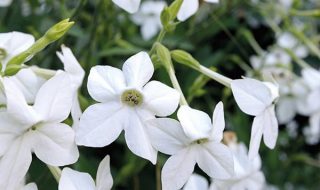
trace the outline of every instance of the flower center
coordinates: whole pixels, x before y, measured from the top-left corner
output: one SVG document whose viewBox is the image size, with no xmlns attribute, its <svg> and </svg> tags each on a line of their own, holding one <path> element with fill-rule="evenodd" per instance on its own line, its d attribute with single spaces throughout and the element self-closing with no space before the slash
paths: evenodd
<svg viewBox="0 0 320 190">
<path fill-rule="evenodd" d="M 125 91 L 124 91 L 121 96 L 121 99 L 122 103 L 123 103 L 131 107 L 138 106 L 142 104 L 143 100 L 143 95 L 138 91 L 134 89 L 130 89 Z"/>
<path fill-rule="evenodd" d="M 6 50 L 2 48 L 0 48 L 0 62 L 6 58 L 7 54 Z"/>
<path fill-rule="evenodd" d="M 209 141 L 207 138 L 202 138 L 204 139 L 199 139 L 194 141 L 193 143 L 197 144 L 201 144 L 205 143 Z"/>
</svg>

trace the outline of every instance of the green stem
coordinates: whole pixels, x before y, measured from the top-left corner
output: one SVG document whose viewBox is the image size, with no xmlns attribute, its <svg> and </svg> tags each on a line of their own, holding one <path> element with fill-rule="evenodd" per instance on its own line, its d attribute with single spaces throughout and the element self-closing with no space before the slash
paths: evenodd
<svg viewBox="0 0 320 190">
<path fill-rule="evenodd" d="M 176 77 L 175 72 L 175 71 L 172 65 L 167 69 L 167 71 L 168 73 L 173 86 L 180 94 L 180 105 L 188 105 L 188 104 L 184 95 L 182 91 L 179 83 Z"/>
<path fill-rule="evenodd" d="M 233 79 L 231 79 L 220 74 L 208 68 L 201 65 L 200 66 L 197 70 L 201 73 L 216 81 L 225 86 L 229 88 L 230 88 L 232 80 Z"/>
<path fill-rule="evenodd" d="M 166 31 L 163 29 L 161 29 L 160 33 L 158 35 L 156 40 L 153 44 L 151 50 L 149 52 L 150 57 L 154 52 L 155 50 L 155 44 L 158 43 L 156 42 L 161 43 L 166 34 Z"/>
<path fill-rule="evenodd" d="M 310 68 L 310 65 L 302 59 L 296 56 L 294 52 L 291 52 L 293 51 L 289 49 L 285 49 L 286 51 L 293 59 L 301 68 Z"/>
<path fill-rule="evenodd" d="M 59 184 L 59 181 L 61 176 L 61 172 L 62 172 L 60 168 L 59 167 L 47 165 L 47 166 L 55 179 Z"/>
</svg>

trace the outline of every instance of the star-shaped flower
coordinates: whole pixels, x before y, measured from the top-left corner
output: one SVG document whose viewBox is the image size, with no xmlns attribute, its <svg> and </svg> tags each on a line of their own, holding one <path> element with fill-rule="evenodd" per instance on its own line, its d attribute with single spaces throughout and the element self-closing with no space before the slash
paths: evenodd
<svg viewBox="0 0 320 190">
<path fill-rule="evenodd" d="M 138 11 L 140 4 L 141 0 L 112 0 L 113 2 L 121 8 L 130 13 L 131 13 L 131 14 L 136 12 L 137 11 Z"/>
<path fill-rule="evenodd" d="M 145 52 L 140 52 L 127 60 L 124 64 L 122 70 L 109 66 L 96 66 L 91 69 L 88 79 L 88 89 L 89 93 L 93 99 L 101 103 L 94 104 L 85 110 L 80 120 L 79 128 L 76 132 L 76 141 L 78 145 L 94 147 L 102 147 L 108 145 L 117 139 L 121 132 L 125 130 L 125 139 L 130 150 L 135 154 L 150 161 L 155 164 L 156 162 L 157 153 L 151 144 L 151 140 L 146 130 L 147 125 L 146 120 L 155 118 L 155 115 L 160 116 L 167 116 L 173 113 L 176 109 L 178 105 L 180 96 L 177 91 L 157 81 L 148 82 L 151 78 L 154 72 L 154 68 L 149 55 Z"/>
<path fill-rule="evenodd" d="M 14 189 L 24 177 L 28 170 L 32 160 L 32 152 L 34 152 L 39 159 L 49 165 L 56 166 L 68 165 L 77 161 L 79 154 L 77 147 L 74 141 L 74 131 L 67 125 L 62 123 L 69 115 L 72 103 L 73 91 L 70 85 L 71 82 L 69 76 L 64 73 L 60 73 L 44 83 L 38 92 L 33 106 L 28 105 L 23 95 L 19 90 L 14 83 L 6 78 L 4 84 L 7 100 L 7 111 L 0 112 L 0 145 L 1 143 L 0 152 L 0 189 Z"/>
<path fill-rule="evenodd" d="M 100 162 L 97 172 L 96 180 L 96 184 L 90 175 L 86 173 L 76 171 L 69 168 L 64 168 L 61 174 L 61 177 L 59 183 L 59 190 L 110 190 L 113 184 L 113 181 L 110 170 L 110 158 L 111 157 L 107 156 Z"/>
<path fill-rule="evenodd" d="M 178 20 L 183 21 L 185 21 L 186 20 L 197 12 L 199 8 L 199 0 L 184 0 L 181 6 L 177 16 Z M 205 2 L 212 3 L 217 3 L 220 1 L 218 0 L 204 0 Z"/>
<path fill-rule="evenodd" d="M 225 125 L 223 109 L 223 104 L 220 102 L 216 107 L 213 116 L 212 121 L 206 113 L 191 108 L 187 106 L 181 106 L 178 112 L 178 116 L 180 123 L 174 119 L 164 118 L 155 119 L 150 121 L 151 125 L 148 129 L 152 140 L 153 146 L 159 151 L 165 154 L 172 155 L 165 164 L 162 170 L 162 181 L 163 189 L 166 190 L 180 189 L 187 181 L 191 175 L 196 164 L 206 173 L 211 177 L 217 179 L 225 179 L 231 177 L 234 171 L 232 154 L 228 147 L 221 143 L 223 132 Z"/>
<path fill-rule="evenodd" d="M 246 78 L 244 79 L 233 80 L 231 83 L 231 88 L 236 102 L 240 108 L 243 112 L 249 115 L 255 116 L 252 126 L 250 143 L 249 152 L 249 157 L 254 158 L 258 153 L 259 148 L 262 136 L 266 146 L 272 149 L 275 147 L 277 139 L 278 133 L 278 124 L 277 119 L 275 115 L 275 107 L 273 102 L 279 95 L 277 87 L 271 83 L 267 82 L 264 83 L 254 79 Z"/>
</svg>

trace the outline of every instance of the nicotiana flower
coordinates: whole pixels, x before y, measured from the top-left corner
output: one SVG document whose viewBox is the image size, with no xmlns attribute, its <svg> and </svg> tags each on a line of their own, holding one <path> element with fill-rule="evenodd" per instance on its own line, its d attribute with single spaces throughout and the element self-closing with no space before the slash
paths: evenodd
<svg viewBox="0 0 320 190">
<path fill-rule="evenodd" d="M 184 0 L 181 6 L 177 16 L 178 20 L 183 21 L 187 20 L 190 17 L 196 13 L 199 8 L 199 0 Z M 218 0 L 204 0 L 205 2 L 212 3 L 217 3 L 220 1 Z"/>
<path fill-rule="evenodd" d="M 277 119 L 275 115 L 275 109 L 274 102 L 279 95 L 277 87 L 273 84 L 269 82 L 261 82 L 254 79 L 246 78 L 244 79 L 233 80 L 231 83 L 231 88 L 236 102 L 240 108 L 243 112 L 249 115 L 255 116 L 252 126 L 250 143 L 249 152 L 249 157 L 254 158 L 258 153 L 259 148 L 262 136 L 266 146 L 272 149 L 275 147 L 277 139 L 278 133 L 278 124 Z"/>
<path fill-rule="evenodd" d="M 42 85 L 38 92 L 33 106 L 28 105 L 23 95 L 11 80 L 4 78 L 4 84 L 7 101 L 7 111 L 0 112 L 0 145 L 1 143 L 0 152 L 0 189 L 14 189 L 24 177 L 28 170 L 32 160 L 32 151 L 42 161 L 49 165 L 56 166 L 61 166 L 71 164 L 77 161 L 79 154 L 77 147 L 74 141 L 74 131 L 67 125 L 62 123 L 69 115 L 72 103 L 73 91 L 70 85 L 71 82 L 69 76 L 64 73 L 55 76 Z"/>
<path fill-rule="evenodd" d="M 0 3 L 0 7 L 7 7 L 7 6 L 11 5 L 12 1 L 13 0 L 1 0 Z M 0 39 L 0 41 L 1 41 L 1 40 Z"/>
<path fill-rule="evenodd" d="M 148 40 L 155 36 L 162 27 L 160 16 L 161 12 L 166 5 L 166 1 L 146 1 L 142 3 L 140 10 L 131 17 L 134 23 L 141 26 L 141 32 L 143 39 Z"/>
<path fill-rule="evenodd" d="M 64 71 L 70 76 L 71 80 L 71 87 L 75 89 L 74 90 L 73 102 L 71 110 L 71 115 L 73 119 L 73 127 L 76 128 L 78 127 L 80 118 L 82 114 L 82 110 L 81 110 L 77 92 L 81 86 L 85 75 L 85 73 L 83 69 L 69 48 L 63 45 L 61 48 L 63 52 L 57 52 L 57 55 L 59 58 L 63 63 L 64 67 Z"/>
<path fill-rule="evenodd" d="M 138 11 L 140 4 L 141 0 L 112 0 L 113 2 L 119 6 L 119 7 L 132 14 L 133 13 L 137 11 Z"/>
<path fill-rule="evenodd" d="M 280 47 L 291 50 L 296 56 L 300 58 L 304 58 L 308 55 L 308 51 L 307 47 L 301 44 L 298 39 L 295 38 L 292 34 L 288 32 L 285 32 L 280 35 L 279 35 L 277 39 L 277 43 Z"/>
<path fill-rule="evenodd" d="M 184 184 L 183 190 L 208 190 L 209 188 L 209 184 L 208 182 L 204 177 L 194 173 L 195 174 L 192 174 L 185 185 Z"/>
<path fill-rule="evenodd" d="M 234 134 L 235 141 L 231 141 L 226 145 L 231 149 L 233 154 L 235 174 L 230 178 L 225 180 L 221 180 L 215 179 L 213 181 L 210 189 L 215 190 L 225 189 L 244 190 L 263 190 L 266 184 L 264 175 L 261 171 L 261 159 L 258 154 L 254 159 L 249 159 L 248 154 L 246 146 L 242 143 L 238 143 Z"/>
<path fill-rule="evenodd" d="M 96 183 L 88 173 L 79 172 L 69 168 L 65 168 L 62 170 L 61 177 L 59 183 L 59 190 L 108 190 L 112 189 L 113 181 L 110 170 L 110 158 L 111 157 L 107 156 L 100 162 L 97 172 L 96 179 Z"/>
<path fill-rule="evenodd" d="M 147 125 L 146 120 L 155 118 L 155 115 L 162 117 L 172 114 L 176 109 L 178 105 L 180 96 L 177 91 L 157 81 L 148 82 L 151 78 L 154 72 L 154 68 L 149 55 L 145 52 L 140 52 L 127 60 L 124 64 L 122 70 L 109 66 L 96 66 L 91 69 L 88 79 L 88 89 L 89 93 L 93 99 L 101 103 L 94 104 L 85 110 L 80 120 L 79 128 L 76 132 L 76 141 L 78 145 L 94 147 L 102 147 L 108 145 L 117 139 L 121 132 L 125 130 L 125 139 L 130 150 L 135 154 L 141 157 L 149 160 L 154 164 L 156 163 L 157 151 L 151 146 L 151 139 L 148 134 L 146 129 Z"/>
<path fill-rule="evenodd" d="M 0 62 L 2 66 L 2 71 L 4 71 L 7 64 L 10 59 L 31 47 L 35 41 L 34 37 L 32 35 L 19 32 L 10 32 L 8 33 L 0 33 Z"/>
<path fill-rule="evenodd" d="M 234 171 L 232 154 L 228 147 L 221 143 L 223 132 L 225 125 L 223 109 L 223 105 L 221 101 L 216 107 L 213 114 L 212 123 L 209 116 L 205 113 L 191 108 L 187 106 L 181 106 L 178 112 L 178 116 L 180 123 L 174 119 L 164 118 L 155 119 L 150 121 L 152 126 L 148 127 L 152 140 L 152 144 L 157 150 L 171 156 L 166 162 L 162 170 L 162 185 L 164 190 L 180 189 L 187 181 L 192 173 L 196 164 L 197 163 L 200 168 L 211 177 L 217 179 L 225 179 L 231 177 Z"/>
</svg>

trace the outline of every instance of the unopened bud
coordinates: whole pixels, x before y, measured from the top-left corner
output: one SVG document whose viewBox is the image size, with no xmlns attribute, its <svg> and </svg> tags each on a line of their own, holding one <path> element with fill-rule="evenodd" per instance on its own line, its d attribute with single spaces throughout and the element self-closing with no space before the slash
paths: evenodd
<svg viewBox="0 0 320 190">
<path fill-rule="evenodd" d="M 44 36 L 49 40 L 52 41 L 58 40 L 59 39 L 73 26 L 74 22 L 70 22 L 69 19 L 64 19 L 66 20 L 63 20 L 53 26 L 46 32 Z"/>
<path fill-rule="evenodd" d="M 200 63 L 190 54 L 189 53 L 182 50 L 173 50 L 172 52 L 171 50 L 171 55 L 174 61 L 178 62 L 178 63 L 186 65 L 195 69 L 198 70 L 200 66 Z"/>
</svg>

